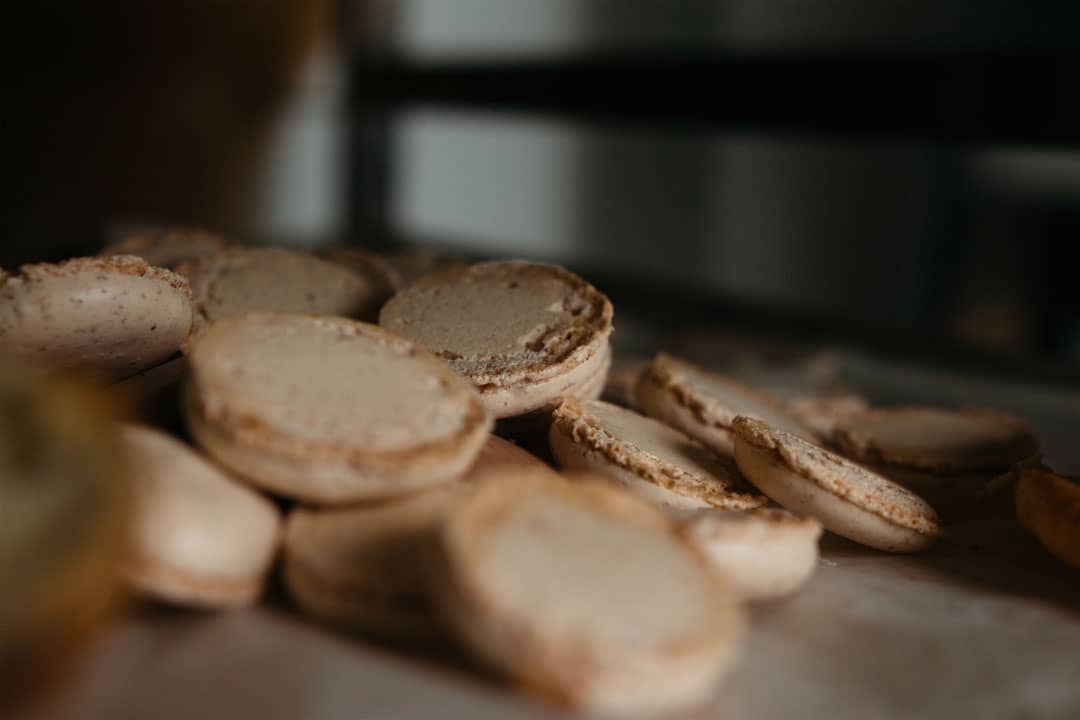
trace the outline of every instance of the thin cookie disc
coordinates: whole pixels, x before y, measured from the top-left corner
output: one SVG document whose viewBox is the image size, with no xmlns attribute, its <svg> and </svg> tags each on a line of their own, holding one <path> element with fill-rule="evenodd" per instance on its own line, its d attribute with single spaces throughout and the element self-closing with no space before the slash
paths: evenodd
<svg viewBox="0 0 1080 720">
<path fill-rule="evenodd" d="M 185 278 L 131 255 L 106 258 L 77 258 L 56 264 L 25 265 L 17 275 L 0 272 L 0 339 L 5 351 L 39 368 L 88 371 L 112 379 L 120 380 L 158 363 L 175 353 L 188 336 L 192 325 L 191 291 Z"/>
<path fill-rule="evenodd" d="M 900 407 L 875 409 L 847 416 L 838 421 L 833 440 L 843 453 L 862 462 L 893 465 L 936 472 L 970 472 L 977 471 L 1000 472 L 1038 452 L 1037 440 L 1028 426 L 1010 415 L 992 410 L 948 410 L 925 407 Z"/>
<path fill-rule="evenodd" d="M 440 558 L 432 587 L 451 627 L 466 645 L 495 668 L 546 697 L 584 711 L 606 714 L 647 714 L 681 710 L 702 704 L 737 658 L 742 625 L 736 594 L 680 541 L 662 512 L 606 483 L 575 483 L 519 475 L 511 481 L 495 474 L 450 513 L 441 535 Z"/>
<path fill-rule="evenodd" d="M 817 518 L 828 530 L 868 546 L 887 551 L 910 552 L 927 549 L 942 533 L 937 514 L 928 503 L 905 488 L 838 455 L 788 433 L 775 429 L 756 419 L 739 417 L 733 425 L 736 436 L 735 455 L 737 463 L 747 479 L 778 503 L 793 512 Z"/>
<path fill-rule="evenodd" d="M 460 477 L 472 463 L 493 424 L 471 385 L 432 355 L 407 340 L 371 325 L 339 318 L 257 313 L 218 321 L 201 336 L 189 353 L 190 372 L 185 392 L 185 414 L 194 438 L 216 459 L 252 483 L 285 496 L 316 503 L 338 503 L 400 495 Z"/>
<path fill-rule="evenodd" d="M 730 457 L 734 448 L 731 430 L 734 419 L 739 416 L 755 417 L 789 433 L 811 440 L 816 440 L 815 433 L 782 409 L 780 405 L 767 395 L 750 389 L 726 377 L 661 352 L 642 373 L 635 392 L 637 407 L 646 414 L 670 425 L 703 443 L 715 452 Z"/>
<path fill-rule="evenodd" d="M 629 410 L 601 401 L 580 402 L 567 400 L 555 410 L 550 432 L 551 450 L 559 465 L 565 469 L 596 473 L 610 478 L 654 502 L 677 508 L 711 507 L 738 510 L 764 505 L 766 498 L 746 487 L 734 462 L 714 454 L 700 444 L 668 426 Z"/>
<path fill-rule="evenodd" d="M 521 262 L 492 262 L 426 276 L 397 294 L 382 308 L 379 325 L 413 339 L 450 363 L 456 370 L 475 384 L 488 408 L 498 419 L 551 408 L 563 397 L 596 397 L 601 392 L 610 362 L 608 339 L 612 329 L 612 308 L 610 302 L 592 286 L 566 270 L 553 266 Z"/>
</svg>

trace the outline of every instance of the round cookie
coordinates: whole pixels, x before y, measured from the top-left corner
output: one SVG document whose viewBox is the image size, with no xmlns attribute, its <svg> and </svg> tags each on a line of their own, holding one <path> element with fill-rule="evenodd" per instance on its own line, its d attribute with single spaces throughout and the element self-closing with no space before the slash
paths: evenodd
<svg viewBox="0 0 1080 720">
<path fill-rule="evenodd" d="M 848 456 L 865 463 L 891 465 L 937 473 L 1001 472 L 1037 453 L 1038 443 L 1030 428 L 1014 417 L 992 410 L 949 410 L 926 407 L 898 407 L 874 409 L 846 416 L 838 422 L 833 439 L 838 448 Z"/>
<path fill-rule="evenodd" d="M 7 716 L 12 704 L 43 694 L 70 666 L 115 607 L 129 510 L 127 473 L 104 398 L 80 386 L 49 379 L 0 356 L 0 602 L 0 715 Z"/>
<path fill-rule="evenodd" d="M 56 264 L 25 265 L 16 275 L 0 271 L 0 342 L 6 351 L 38 368 L 85 371 L 112 379 L 121 379 L 157 364 L 176 352 L 188 336 L 192 325 L 191 294 L 186 279 L 168 270 L 149 265 L 144 259 L 132 256 L 119 256 L 108 258 L 77 258 Z"/>
<path fill-rule="evenodd" d="M 184 393 L 184 412 L 194 439 L 216 460 L 259 487 L 310 503 L 330 504 L 391 497 L 457 479 L 470 467 L 493 425 L 472 386 L 434 356 L 405 339 L 372 325 L 339 318 L 263 313 L 222 319 L 210 326 L 189 351 L 189 374 Z"/>
<path fill-rule="evenodd" d="M 635 394 L 638 410 L 669 425 L 696 439 L 719 454 L 731 457 L 733 450 L 732 424 L 737 415 L 759 418 L 782 430 L 810 440 L 816 440 L 815 433 L 786 412 L 770 397 L 741 385 L 730 379 L 669 355 L 662 353 L 657 355 L 641 375 Z"/>
<path fill-rule="evenodd" d="M 309 253 L 278 248 L 249 248 L 230 250 L 183 265 L 178 269 L 190 279 L 196 311 L 196 330 L 220 319 L 255 311 L 295 313 L 338 316 L 373 320 L 386 295 L 385 287 L 358 273 L 341 263 L 317 257 Z"/>
<path fill-rule="evenodd" d="M 666 506 L 682 509 L 710 507 L 737 510 L 761 506 L 767 501 L 765 497 L 747 490 L 734 463 L 714 454 L 681 433 L 657 421 L 620 407 L 600 401 L 582 402 L 567 400 L 555 410 L 549 436 L 552 453 L 562 469 L 601 474 L 615 481 L 643 497 Z"/>
<path fill-rule="evenodd" d="M 746 511 L 696 510 L 680 513 L 678 520 L 684 536 L 716 570 L 727 577 L 744 598 L 755 600 L 781 597 L 795 592 L 809 580 L 818 563 L 818 543 L 823 527 L 815 518 L 801 517 L 779 508 L 758 508 Z"/>
<path fill-rule="evenodd" d="M 549 410 L 565 397 L 596 397 L 600 393 L 610 362 L 609 338 L 612 328 L 612 307 L 606 297 L 572 273 L 554 266 L 514 261 L 485 263 L 425 276 L 394 296 L 381 310 L 379 325 L 410 338 L 446 360 L 477 387 L 486 406 L 499 419 L 540 410 Z"/>
<path fill-rule="evenodd" d="M 425 573 L 439 528 L 451 502 L 457 497 L 460 486 L 448 486 L 381 503 L 321 510 L 297 508 L 290 513 L 285 528 L 283 579 L 295 603 L 311 616 L 344 628 L 386 637 L 421 637 L 436 634 L 440 627 L 429 600 Z"/>
<path fill-rule="evenodd" d="M 137 593 L 169 603 L 200 608 L 225 608 L 251 605 L 261 594 L 277 548 L 280 525 L 279 513 L 272 502 L 237 482 L 182 443 L 160 432 L 139 426 L 125 426 L 121 436 L 133 472 L 135 505 L 131 548 L 123 570 L 128 585 Z"/>
<path fill-rule="evenodd" d="M 1015 505 L 1017 518 L 1021 526 L 1036 536 L 1047 551 L 1068 565 L 1080 569 L 1080 485 L 1077 481 L 1054 473 L 1044 468 L 1018 468 L 1015 490 Z"/>
<path fill-rule="evenodd" d="M 98 253 L 99 257 L 109 257 L 119 255 L 134 255 L 142 258 L 152 265 L 173 269 L 184 263 L 216 254 L 226 249 L 229 245 L 223 236 L 202 229 L 157 227 L 133 227 L 120 229 L 112 233 L 113 240 Z"/>
<path fill-rule="evenodd" d="M 702 705 L 739 657 L 743 620 L 736 593 L 680 540 L 663 512 L 607 483 L 555 481 L 519 474 L 511 480 L 494 475 L 451 511 L 443 527 L 432 582 L 433 594 L 449 625 L 464 644 L 488 664 L 534 692 L 588 714 L 610 715 L 675 713 Z"/>
<path fill-rule="evenodd" d="M 734 423 L 736 461 L 745 476 L 759 489 L 782 506 L 796 513 L 817 518 L 830 531 L 870 547 L 891 552 L 914 552 L 926 549 L 943 534 L 935 510 L 924 500 L 903 487 L 861 466 L 798 437 L 771 427 L 759 420 L 740 416 Z"/>
</svg>

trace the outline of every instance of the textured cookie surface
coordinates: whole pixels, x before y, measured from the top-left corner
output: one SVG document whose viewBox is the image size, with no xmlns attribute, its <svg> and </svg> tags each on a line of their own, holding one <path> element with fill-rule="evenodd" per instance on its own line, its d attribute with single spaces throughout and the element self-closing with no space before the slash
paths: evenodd
<svg viewBox="0 0 1080 720">
<path fill-rule="evenodd" d="M 690 436 L 709 443 L 709 428 L 730 429 L 735 417 L 746 416 L 758 418 L 781 430 L 809 439 L 815 439 L 815 433 L 786 412 L 768 396 L 750 389 L 728 378 L 686 361 L 661 353 L 649 365 L 642 373 L 636 394 L 638 404 L 645 413 L 674 424 Z M 685 415 L 678 412 L 681 408 Z"/>
<path fill-rule="evenodd" d="M 597 368 L 610 362 L 610 356 L 604 354 L 612 327 L 612 308 L 610 302 L 592 286 L 559 267 L 520 262 L 492 262 L 426 276 L 399 293 L 386 304 L 380 314 L 380 325 L 413 339 L 447 361 L 487 395 L 514 388 L 537 391 L 527 402 L 517 402 L 501 416 L 517 415 L 542 406 L 572 388 L 558 387 L 541 391 L 540 384 L 578 370 L 582 375 L 577 385 L 595 383 Z"/>
<path fill-rule="evenodd" d="M 928 534 L 941 533 L 935 511 L 921 498 L 901 486 L 838 455 L 797 437 L 770 427 L 766 423 L 750 418 L 739 418 L 734 426 L 738 437 L 755 446 L 773 451 L 783 463 L 823 489 L 894 524 Z"/>
<path fill-rule="evenodd" d="M 1038 449 L 1037 441 L 1029 428 L 1019 420 L 1004 413 L 988 410 L 949 410 L 919 407 L 874 409 L 846 416 L 836 426 L 834 440 L 843 452 L 861 461 L 899 465 L 924 470 L 947 472 L 980 471 L 1001 471 L 1035 454 Z"/>
<path fill-rule="evenodd" d="M 573 462 L 563 445 L 568 441 L 584 452 L 589 471 L 605 474 L 608 464 L 677 495 L 700 500 L 703 505 L 733 509 L 744 509 L 763 505 L 767 498 L 748 489 L 734 463 L 712 453 L 695 441 L 662 423 L 629 410 L 602 401 L 580 402 L 567 400 L 555 410 L 552 427 L 552 449 L 561 464 L 581 470 L 587 469 Z"/>
<path fill-rule="evenodd" d="M 91 371 L 118 380 L 158 363 L 177 351 L 188 335 L 192 324 L 191 294 L 186 280 L 169 270 L 149 265 L 145 260 L 130 255 L 105 258 L 77 258 L 61 263 L 23 266 L 18 274 L 0 273 L 0 341 L 6 351 L 38 367 Z"/>
</svg>

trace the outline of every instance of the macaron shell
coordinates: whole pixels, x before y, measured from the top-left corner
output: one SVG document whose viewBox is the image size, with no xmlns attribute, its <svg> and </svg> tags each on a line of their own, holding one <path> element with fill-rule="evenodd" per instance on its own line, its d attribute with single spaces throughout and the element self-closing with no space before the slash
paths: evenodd
<svg viewBox="0 0 1080 720">
<path fill-rule="evenodd" d="M 444 526 L 433 585 L 443 612 L 460 638 L 482 658 L 535 693 L 590 714 L 649 714 L 684 710 L 700 706 L 739 657 L 743 622 L 733 593 L 721 579 L 709 572 L 677 537 L 663 513 L 606 484 L 555 482 L 523 478 L 511 483 L 494 476 L 454 509 Z M 551 577 L 565 578 L 553 586 Z"/>
<path fill-rule="evenodd" d="M 1004 471 L 1016 463 L 1035 455 L 1038 450 L 1037 440 L 1026 424 L 1007 414 L 989 410 L 950 410 L 922 407 L 875 408 L 845 417 L 837 425 L 833 440 L 841 451 L 859 461 L 894 465 L 936 472 Z"/>
<path fill-rule="evenodd" d="M 196 321 L 197 330 L 214 321 L 251 312 L 277 312 L 373 319 L 385 296 L 385 288 L 340 263 L 322 259 L 308 253 L 277 248 L 251 248 L 230 250 L 181 266 L 181 271 L 191 279 L 192 292 L 197 312 Z"/>
<path fill-rule="evenodd" d="M 818 541 L 822 532 L 822 525 L 813 518 L 796 516 L 786 511 L 773 508 L 761 508 L 742 512 L 707 510 L 684 513 L 679 518 L 680 526 L 685 537 L 717 571 L 726 576 L 743 596 L 751 600 L 769 599 L 792 594 L 808 582 L 818 564 Z"/>
<path fill-rule="evenodd" d="M 635 393 L 639 409 L 645 414 L 667 423 L 703 443 L 715 452 L 730 457 L 733 450 L 733 440 L 729 431 L 736 416 L 757 417 L 778 428 L 809 440 L 817 440 L 816 434 L 782 409 L 779 403 L 764 394 L 746 387 L 731 379 L 661 352 L 642 373 Z"/>
<path fill-rule="evenodd" d="M 184 395 L 185 416 L 194 437 L 213 457 L 254 484 L 277 493 L 316 504 L 331 504 L 393 497 L 457 479 L 470 467 L 493 425 L 471 386 L 440 361 L 406 340 L 376 327 L 340 318 L 274 314 L 253 314 L 215 322 L 194 346 L 190 354 L 191 373 Z"/>
<path fill-rule="evenodd" d="M 380 325 L 418 341 L 444 359 L 477 386 L 491 411 L 500 419 L 552 406 L 562 397 L 580 395 L 575 389 L 603 383 L 596 375 L 606 373 L 610 358 L 607 341 L 611 331 L 612 307 L 606 297 L 572 273 L 555 266 L 512 261 L 486 263 L 430 275 L 414 283 L 391 299 L 380 313 Z"/>
<path fill-rule="evenodd" d="M 199 607 L 231 607 L 251 604 L 260 594 L 277 547 L 281 519 L 272 503 L 235 481 L 186 446 L 167 435 L 147 428 L 131 426 L 124 428 L 123 440 L 135 473 L 135 511 L 131 554 L 124 572 L 130 585 L 141 593 L 169 602 Z"/>
<path fill-rule="evenodd" d="M 736 433 L 735 456 L 740 469 L 755 486 L 785 508 L 798 514 L 817 518 L 828 530 L 870 547 L 893 552 L 914 552 L 926 549 L 942 534 L 936 513 L 927 503 L 904 488 L 843 458 L 789 434 L 774 430 L 762 422 L 748 418 L 738 418 L 734 427 Z"/>
<path fill-rule="evenodd" d="M 53 369 L 90 371 L 116 380 L 159 363 L 177 351 L 189 334 L 192 323 L 192 308 L 187 281 L 170 271 L 148 265 L 144 260 L 129 255 L 110 258 L 78 258 L 54 265 L 25 265 L 18 275 L 0 274 L 0 338 L 6 351 L 36 366 Z"/>
<path fill-rule="evenodd" d="M 556 410 L 549 435 L 552 453 L 562 468 L 597 472 L 607 476 L 655 501 L 676 507 L 718 507 L 728 509 L 744 509 L 765 504 L 765 496 L 743 491 L 741 474 L 735 464 L 717 456 L 681 433 L 655 420 L 626 409 L 600 401 L 583 402 L 566 401 Z"/>
</svg>

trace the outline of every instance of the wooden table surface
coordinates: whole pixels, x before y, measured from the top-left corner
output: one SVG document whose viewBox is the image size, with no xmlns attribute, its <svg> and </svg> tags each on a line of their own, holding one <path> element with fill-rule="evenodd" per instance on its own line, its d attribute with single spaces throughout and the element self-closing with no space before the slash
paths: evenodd
<svg viewBox="0 0 1080 720">
<path fill-rule="evenodd" d="M 953 527 L 949 538 L 932 551 L 919 556 L 889 556 L 826 534 L 819 568 L 807 588 L 793 598 L 754 607 L 744 662 L 717 690 L 712 706 L 692 716 L 698 718 L 1080 718 L 1080 574 L 1049 557 L 1014 523 L 1009 494 L 990 499 Z M 302 718 L 306 720 L 436 718 L 555 718 L 560 712 L 519 695 L 447 652 L 402 653 L 341 636 L 303 620 L 278 601 L 249 611 L 218 614 L 142 609 L 105 634 L 81 668 L 51 700 L 24 717 L 63 720 Z M 893 391 L 880 379 L 902 377 L 922 390 L 905 394 L 914 400 L 995 405 L 1029 418 L 1043 436 L 1050 460 L 1075 467 L 1078 451 L 1071 442 L 1080 430 L 1080 402 L 1052 391 L 981 384 L 977 379 L 946 377 L 908 369 L 854 364 L 848 370 L 881 397 Z"/>
</svg>

